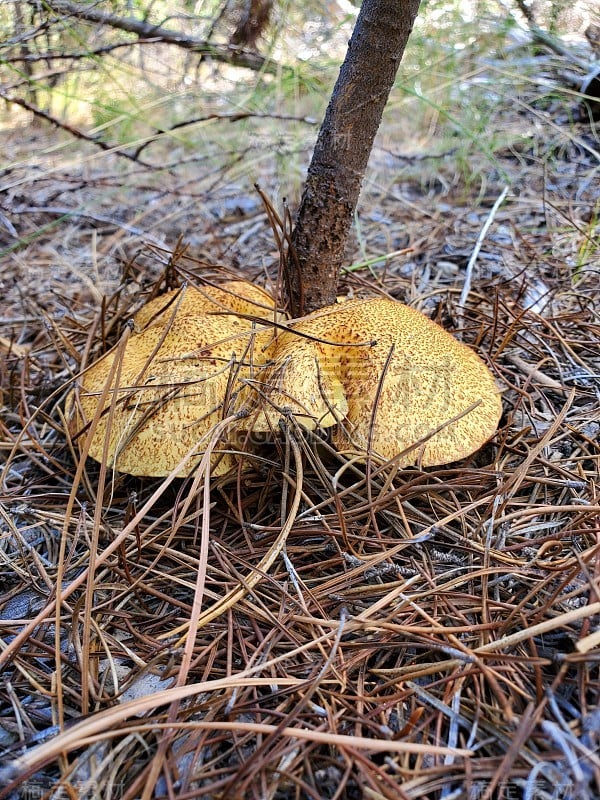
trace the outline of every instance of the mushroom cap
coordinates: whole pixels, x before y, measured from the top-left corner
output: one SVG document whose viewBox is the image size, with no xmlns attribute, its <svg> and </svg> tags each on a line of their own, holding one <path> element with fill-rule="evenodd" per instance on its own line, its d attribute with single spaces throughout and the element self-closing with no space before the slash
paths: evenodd
<svg viewBox="0 0 600 800">
<path fill-rule="evenodd" d="M 479 448 L 496 430 L 501 414 L 501 400 L 491 372 L 477 354 L 423 314 L 396 301 L 384 298 L 368 298 L 348 301 L 321 309 L 290 325 L 285 332 L 279 334 L 266 351 L 267 364 L 257 377 L 264 399 L 255 420 L 255 430 L 264 431 L 272 428 L 284 410 L 291 412 L 308 428 L 337 426 L 332 434 L 334 443 L 340 451 L 359 454 L 372 453 L 395 461 L 402 467 L 418 463 L 423 466 L 444 464 L 464 458 Z"/>
<path fill-rule="evenodd" d="M 262 432 L 274 429 L 283 412 L 290 413 L 309 430 L 331 427 L 342 421 L 348 413 L 348 401 L 345 386 L 341 383 L 341 365 L 335 361 L 340 355 L 339 348 L 323 343 L 302 338 L 289 330 L 276 336 L 265 349 L 262 357 L 267 366 L 248 384 L 264 393 L 261 410 L 253 425 L 253 431 Z M 293 331 L 304 330 L 304 324 L 294 326 Z M 247 397 L 247 392 L 242 394 L 243 398 Z"/>
<path fill-rule="evenodd" d="M 187 288 L 169 292 L 149 302 L 134 318 L 135 332 L 131 334 L 123 352 L 117 387 L 116 379 L 119 368 L 115 369 L 99 421 L 91 441 L 89 456 L 101 462 L 106 440 L 108 464 L 115 470 L 135 475 L 166 476 L 195 445 L 198 451 L 179 472 L 180 477 L 188 474 L 198 465 L 216 424 L 222 419 L 226 397 L 236 390 L 237 381 L 250 372 L 256 341 L 262 336 L 253 329 L 253 323 L 234 314 L 221 315 L 209 313 L 225 309 L 269 320 L 273 318 L 275 304 L 269 294 L 247 282 L 231 281 L 220 287 Z M 92 365 L 82 378 L 76 421 L 79 427 L 92 420 L 115 360 L 121 351 L 116 347 Z M 233 455 L 217 451 L 211 457 L 213 474 L 226 474 L 236 464 Z"/>
<path fill-rule="evenodd" d="M 177 316 L 189 315 L 197 317 L 222 311 L 228 311 L 264 319 L 273 319 L 275 311 L 275 304 L 271 295 L 265 290 L 246 281 L 230 280 L 218 285 L 209 285 L 171 290 L 147 302 L 134 316 L 134 326 L 136 331 L 140 331 L 152 323 L 166 324 L 175 304 L 177 308 Z"/>
</svg>

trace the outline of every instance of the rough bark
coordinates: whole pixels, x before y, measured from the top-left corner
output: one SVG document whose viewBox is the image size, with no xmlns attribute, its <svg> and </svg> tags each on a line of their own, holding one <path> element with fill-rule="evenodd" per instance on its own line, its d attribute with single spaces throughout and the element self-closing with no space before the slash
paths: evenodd
<svg viewBox="0 0 600 800">
<path fill-rule="evenodd" d="M 363 0 L 346 55 L 318 136 L 305 184 L 292 238 L 292 252 L 287 264 L 286 287 L 292 315 L 299 316 L 334 302 L 347 239 L 366 167 L 387 99 L 418 11 L 420 0 Z"/>
<path fill-rule="evenodd" d="M 230 44 L 256 50 L 257 43 L 268 27 L 273 6 L 273 0 L 246 0 L 245 7 L 235 30 L 230 38 Z"/>
</svg>

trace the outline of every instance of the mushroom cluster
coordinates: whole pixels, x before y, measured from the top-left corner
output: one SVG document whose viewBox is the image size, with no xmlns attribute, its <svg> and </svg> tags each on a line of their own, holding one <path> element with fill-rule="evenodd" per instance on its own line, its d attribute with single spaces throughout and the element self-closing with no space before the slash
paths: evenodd
<svg viewBox="0 0 600 800">
<path fill-rule="evenodd" d="M 219 286 L 174 290 L 151 301 L 134 317 L 134 330 L 124 348 L 114 348 L 83 374 L 75 416 L 79 430 L 98 416 L 88 455 L 99 461 L 104 457 L 113 469 L 135 475 L 166 476 L 191 452 L 195 454 L 178 473 L 183 477 L 196 467 L 231 398 L 239 413 L 231 424 L 232 436 L 276 430 L 281 415 L 292 415 L 308 429 L 332 429 L 332 441 L 341 452 L 364 459 L 368 455 L 395 460 L 399 467 L 439 465 L 458 460 L 474 452 L 495 433 L 501 414 L 501 397 L 490 371 L 477 354 L 423 314 L 396 301 L 380 297 L 345 301 L 274 328 L 276 305 L 270 294 L 245 281 L 229 281 Z M 230 448 L 221 446 L 210 455 L 213 475 L 227 474 L 237 462 Z"/>
</svg>

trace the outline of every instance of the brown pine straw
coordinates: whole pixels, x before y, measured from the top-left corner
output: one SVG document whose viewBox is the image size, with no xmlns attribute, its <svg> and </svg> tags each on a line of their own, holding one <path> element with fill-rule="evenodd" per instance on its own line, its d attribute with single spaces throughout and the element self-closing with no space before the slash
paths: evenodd
<svg viewBox="0 0 600 800">
<path fill-rule="evenodd" d="M 592 589 L 599 550 L 597 535 L 600 502 L 576 502 L 590 475 L 590 437 L 578 438 L 573 462 L 549 460 L 555 446 L 572 434 L 584 393 L 572 385 L 539 435 L 531 429 L 500 429 L 492 468 L 489 451 L 458 467 L 398 471 L 392 464 L 341 462 L 325 443 L 287 423 L 280 437 L 250 457 L 250 470 L 228 481 L 209 478 L 210 453 L 236 417 L 226 414 L 215 429 L 197 471 L 183 483 L 172 475 L 158 482 L 119 478 L 83 459 L 96 419 L 79 442 L 53 461 L 76 459 L 64 489 L 35 513 L 36 526 L 46 530 L 62 522 L 55 569 L 38 556 L 34 564 L 16 559 L 21 575 L 44 574 L 45 602 L 26 620 L 3 621 L 16 635 L 4 643 L 0 660 L 15 684 L 51 701 L 58 726 L 46 740 L 6 761 L 0 798 L 31 780 L 77 789 L 90 758 L 97 758 L 99 782 L 120 781 L 123 797 L 151 798 L 166 776 L 182 775 L 179 752 L 206 754 L 190 776 L 192 796 L 223 797 L 287 794 L 298 781 L 308 793 L 311 770 L 334 768 L 332 783 L 362 781 L 366 797 L 426 797 L 451 781 L 481 786 L 481 795 L 492 798 L 506 782 L 523 787 L 534 770 L 560 762 L 561 755 L 543 735 L 554 716 L 547 692 L 559 693 L 572 670 L 594 670 L 598 642 L 594 627 L 600 604 Z M 12 444 L 9 463 L 31 446 L 39 463 L 43 439 L 29 441 L 51 409 L 41 406 Z M 568 636 L 575 646 L 550 657 L 543 649 L 553 635 Z M 574 726 L 563 744 L 580 754 L 586 746 Z M 534 390 L 519 389 L 517 398 L 554 390 L 541 381 Z M 23 536 L 6 508 L 2 517 L 14 537 Z M 118 693 L 138 684 L 144 696 L 122 699 Z M 151 675 L 171 681 L 171 687 L 152 691 Z M 55 665 L 52 681 L 37 665 L 47 658 Z M 94 504 L 76 511 L 83 490 Z M 70 640 L 75 644 L 73 665 L 66 669 Z M 506 384 L 518 380 L 505 361 Z M 223 761 L 218 748 L 241 754 Z"/>
<path fill-rule="evenodd" d="M 428 206 L 426 227 L 416 204 L 402 204 L 382 193 L 375 203 L 394 224 L 363 228 L 365 252 L 380 253 L 380 237 L 389 234 L 388 253 L 398 252 L 406 234 L 414 269 L 394 256 L 372 269 L 347 272 L 341 292 L 382 292 L 423 310 L 478 350 L 497 376 L 506 410 L 498 434 L 480 452 L 460 463 L 424 470 L 338 457 L 327 441 L 288 422 L 244 457 L 246 468 L 227 478 L 207 478 L 209 455 L 235 420 L 227 407 L 213 435 L 198 445 L 203 462 L 190 478 L 141 479 L 118 475 L 84 457 L 95 423 L 74 440 L 64 403 L 78 377 L 99 354 L 125 345 L 129 320 L 145 299 L 171 287 L 243 277 L 276 286 L 276 270 L 216 268 L 178 246 L 172 254 L 155 246 L 127 260 L 117 288 L 103 302 L 89 281 L 72 296 L 68 280 L 41 287 L 21 276 L 18 295 L 0 324 L 0 363 L 3 409 L 0 425 L 0 720 L 2 753 L 0 798 L 33 790 L 78 797 L 306 800 L 370 798 L 440 800 L 455 797 L 572 797 L 594 800 L 600 792 L 600 676 L 599 340 L 597 267 L 592 254 L 578 270 L 566 266 L 591 241 L 593 219 L 566 195 L 541 208 L 560 217 L 560 231 L 538 225 L 542 193 L 532 168 L 516 161 L 522 194 L 509 193 L 487 235 L 503 225 L 507 238 L 483 241 L 464 308 L 459 308 L 462 269 L 503 182 L 490 188 L 486 207 L 457 208 L 449 215 Z M 203 231 L 215 252 L 235 247 L 234 235 L 208 221 Z M 56 257 L 33 243 L 27 257 L 52 275 Z M 90 245 L 79 228 L 68 228 L 69 241 L 79 243 L 82 271 Z M 265 216 L 257 237 L 269 254 L 273 239 Z M 98 233 L 103 247 L 122 236 Z M 481 263 L 498 265 L 498 272 L 478 273 Z M 462 254 L 451 271 L 451 253 Z"/>
</svg>

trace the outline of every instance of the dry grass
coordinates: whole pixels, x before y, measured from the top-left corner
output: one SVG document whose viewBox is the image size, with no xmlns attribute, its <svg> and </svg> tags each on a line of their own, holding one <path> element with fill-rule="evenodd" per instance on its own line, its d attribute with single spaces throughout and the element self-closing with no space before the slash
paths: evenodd
<svg viewBox="0 0 600 800">
<path fill-rule="evenodd" d="M 599 145 L 592 128 L 565 123 L 554 109 L 526 147 L 497 149 L 497 171 L 473 154 L 470 172 L 486 178 L 468 183 L 451 156 L 421 165 L 408 161 L 391 179 L 390 128 L 384 128 L 366 185 L 361 221 L 349 260 L 371 262 L 344 275 L 345 288 L 386 292 L 425 311 L 480 351 L 503 386 L 505 415 L 495 440 L 464 463 L 424 470 L 351 465 L 290 423 L 276 444 L 266 445 L 237 479 L 206 482 L 203 470 L 185 481 L 134 479 L 82 461 L 66 430 L 63 404 L 76 373 L 113 343 L 149 291 L 185 279 L 218 279 L 225 270 L 262 282 L 275 278 L 277 255 L 265 214 L 254 196 L 200 177 L 192 192 L 171 174 L 159 191 L 151 174 L 127 173 L 134 191 L 108 210 L 94 206 L 95 193 L 122 186 L 123 174 L 109 155 L 83 168 L 61 163 L 56 174 L 14 173 L 12 193 L 22 241 L 30 224 L 33 241 L 4 254 L 5 313 L 0 334 L 2 380 L 0 602 L 3 681 L 0 696 L 4 756 L 0 797 L 147 798 L 390 798 L 595 798 L 600 791 L 599 431 L 600 319 L 597 174 Z M 86 202 L 86 215 L 53 226 L 51 184 Z M 508 183 L 512 190 L 494 217 L 473 270 L 464 308 L 459 305 L 467 263 L 494 202 Z M 225 609 L 221 599 L 244 585 L 284 538 L 285 549 L 249 593 Z M 530 116 L 517 106 L 499 111 L 512 126 L 537 119 L 532 99 Z M 191 248 L 169 251 L 187 225 Z M 22 175 L 27 175 L 27 199 L 17 196 Z"/>
</svg>

